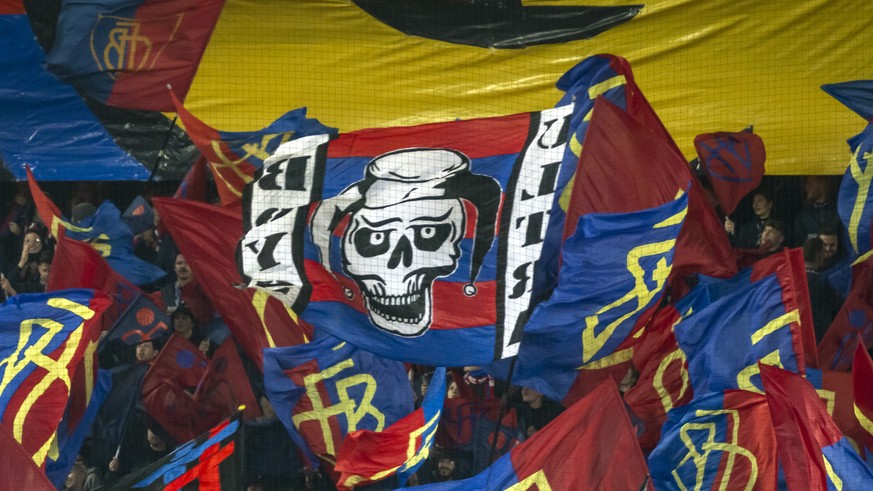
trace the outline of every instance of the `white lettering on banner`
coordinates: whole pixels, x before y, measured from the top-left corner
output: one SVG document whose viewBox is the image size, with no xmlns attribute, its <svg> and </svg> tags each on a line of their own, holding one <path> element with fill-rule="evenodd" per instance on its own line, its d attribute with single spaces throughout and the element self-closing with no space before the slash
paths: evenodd
<svg viewBox="0 0 873 491">
<path fill-rule="evenodd" d="M 521 330 L 532 309 L 531 296 L 533 290 L 535 265 L 540 258 L 545 234 L 548 226 L 559 173 L 569 133 L 570 118 L 574 105 L 568 105 L 540 112 L 537 133 L 523 152 L 522 157 L 505 192 L 504 214 L 501 218 L 500 246 L 505 268 L 498 273 L 503 275 L 503 299 L 503 306 L 501 351 L 495 354 L 499 359 L 517 354 Z"/>
<path fill-rule="evenodd" d="M 265 160 L 258 179 L 249 184 L 251 196 L 246 212 L 251 226 L 242 239 L 240 249 L 242 273 L 250 278 L 249 286 L 266 289 L 288 305 L 293 305 L 305 283 L 298 268 L 297 256 L 302 258 L 302 241 L 295 239 L 295 235 L 301 234 L 309 204 L 313 202 L 320 190 L 315 188 L 317 156 L 320 148 L 329 141 L 329 135 L 315 135 L 290 141 L 280 146 L 274 155 Z"/>
</svg>

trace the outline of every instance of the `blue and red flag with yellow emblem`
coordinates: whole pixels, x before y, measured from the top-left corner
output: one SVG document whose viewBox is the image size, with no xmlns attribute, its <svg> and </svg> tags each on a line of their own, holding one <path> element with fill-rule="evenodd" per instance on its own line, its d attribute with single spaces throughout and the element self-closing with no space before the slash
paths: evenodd
<svg viewBox="0 0 873 491">
<path fill-rule="evenodd" d="M 413 411 L 413 396 L 411 387 L 402 363 L 380 357 L 328 335 L 321 335 L 308 344 L 264 350 L 264 373 L 265 391 L 278 417 L 311 466 L 318 466 L 318 457 L 335 464 L 342 440 L 348 434 L 357 430 L 383 431 Z"/>
<path fill-rule="evenodd" d="M 657 446 L 647 458 L 655 489 L 662 490 L 712 489 L 777 489 L 777 446 L 765 395 L 739 390 L 729 390 L 724 392 L 715 392 L 696 397 L 690 404 L 671 410 L 662 431 L 662 436 Z"/>
<path fill-rule="evenodd" d="M 860 257 L 851 267 L 851 285 L 848 296 L 832 322 L 818 346 L 818 354 L 823 368 L 839 371 L 848 371 L 852 366 L 855 347 L 860 340 L 866 349 L 873 347 L 873 297 L 870 293 L 873 282 L 873 253 Z"/>
<path fill-rule="evenodd" d="M 562 402 L 578 377 L 587 375 L 579 370 L 616 355 L 616 350 L 638 326 L 647 321 L 661 296 L 671 267 L 677 237 L 682 227 L 688 205 L 687 194 L 683 193 L 680 198 L 657 207 L 632 213 L 593 213 L 582 216 L 574 233 L 565 243 L 558 286 L 549 299 L 538 305 L 525 327 L 513 377 L 512 383 L 537 390 L 553 400 Z"/>
<path fill-rule="evenodd" d="M 675 337 L 687 359 L 689 376 L 695 395 L 732 389 L 761 391 L 757 367 L 758 361 L 780 366 L 797 373 L 804 374 L 803 348 L 795 290 L 791 288 L 783 288 L 774 274 L 753 283 L 744 285 L 733 292 L 726 294 L 687 317 L 674 326 Z"/>
<path fill-rule="evenodd" d="M 108 296 L 92 290 L 66 290 L 53 293 L 16 295 L 0 305 L 0 423 L 6 426 L 38 465 L 43 465 L 49 453 L 53 439 L 73 390 L 72 383 L 81 369 L 83 358 L 94 353 L 87 353 L 89 345 L 95 345 L 100 331 L 100 317 L 112 302 Z"/>
<path fill-rule="evenodd" d="M 789 489 L 827 490 L 834 489 L 869 489 L 873 484 L 873 470 L 866 464 L 843 436 L 840 430 L 827 411 L 811 383 L 797 374 L 768 365 L 760 364 L 760 372 L 778 445 L 779 459 L 784 469 L 785 478 Z"/>
<path fill-rule="evenodd" d="M 242 489 L 245 484 L 243 476 L 243 452 L 241 444 L 242 424 L 240 420 L 241 412 L 238 413 L 176 449 L 176 450 L 145 468 L 135 471 L 120 481 L 107 488 L 111 491 L 138 489 L 153 491 L 165 491 L 185 489 L 216 490 L 231 490 Z"/>
<path fill-rule="evenodd" d="M 118 349 L 119 345 L 132 346 L 148 341 L 154 341 L 157 347 L 170 336 L 172 322 L 165 312 L 158 307 L 144 295 L 138 295 L 112 327 L 98 349 L 102 351 L 108 349 Z"/>
<path fill-rule="evenodd" d="M 168 84 L 184 98 L 187 93 L 224 4 L 224 0 L 181 0 L 170 2 L 158 0 L 100 0 L 96 1 L 66 0 L 62 4 L 55 41 L 46 58 L 49 69 L 64 81 L 69 81 L 93 98 L 105 104 L 132 109 L 159 111 L 174 111 L 173 105 L 166 88 Z"/>
<path fill-rule="evenodd" d="M 853 400 L 853 413 L 862 430 L 859 434 L 859 443 L 863 444 L 868 450 L 873 448 L 873 387 L 870 383 L 873 378 L 873 360 L 868 352 L 859 342 L 855 351 L 852 372 Z"/>
<path fill-rule="evenodd" d="M 378 481 L 396 474 L 400 486 L 404 486 L 407 480 L 424 462 L 430 453 L 440 418 L 446 393 L 446 369 L 440 366 L 434 372 L 421 406 L 417 409 L 381 432 L 362 430 L 351 432 L 346 436 L 339 449 L 334 470 L 341 474 L 337 485 L 350 490 L 363 483 Z"/>
<path fill-rule="evenodd" d="M 410 488 L 418 491 L 519 490 L 533 489 L 559 491 L 574 491 L 584 489 L 595 489 L 607 491 L 652 489 L 648 482 L 648 471 L 629 419 L 614 382 L 608 380 L 573 405 L 527 440 L 496 461 L 488 468 L 474 477 L 458 481 L 449 481 Z"/>
<path fill-rule="evenodd" d="M 208 162 L 215 177 L 216 186 L 222 206 L 239 206 L 244 188 L 264 162 L 280 145 L 290 140 L 310 135 L 323 134 L 336 135 L 337 130 L 323 125 L 316 119 L 306 117 L 306 108 L 298 108 L 286 113 L 261 130 L 244 132 L 231 132 L 215 129 L 199 119 L 186 109 L 172 91 L 171 95 L 175 110 L 185 127 L 186 132 Z"/>
</svg>

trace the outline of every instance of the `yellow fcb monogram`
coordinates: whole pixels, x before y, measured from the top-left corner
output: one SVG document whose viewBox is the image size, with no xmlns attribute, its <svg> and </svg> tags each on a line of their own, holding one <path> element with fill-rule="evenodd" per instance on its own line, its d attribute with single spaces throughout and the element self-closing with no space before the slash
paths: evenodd
<svg viewBox="0 0 873 491">
<path fill-rule="evenodd" d="M 304 376 L 304 384 L 307 396 L 311 402 L 312 409 L 292 416 L 293 425 L 299 430 L 302 424 L 309 421 L 316 421 L 320 427 L 327 455 L 322 457 L 334 461 L 336 456 L 336 450 L 330 426 L 330 419 L 342 415 L 346 418 L 348 433 L 357 430 L 357 425 L 367 416 L 374 418 L 377 424 L 374 430 L 378 432 L 384 428 L 385 422 L 385 415 L 372 404 L 377 388 L 376 380 L 370 374 L 360 373 L 341 378 L 336 377 L 342 372 L 354 367 L 354 361 L 349 358 L 318 372 Z M 326 383 L 331 379 L 336 379 L 334 383 L 339 400 L 338 404 L 326 405 L 319 393 L 318 386 L 320 382 Z M 364 393 L 360 402 L 355 401 L 349 394 L 349 388 L 360 385 L 364 385 Z"/>
<path fill-rule="evenodd" d="M 166 47 L 173 39 L 185 15 L 181 13 L 168 18 L 159 18 L 144 20 L 105 15 L 99 15 L 90 35 L 90 46 L 91 54 L 99 70 L 108 74 L 114 80 L 117 72 L 130 71 L 142 71 L 152 69 Z M 163 39 L 157 41 L 149 37 L 148 33 L 152 31 L 150 26 L 160 26 L 153 30 L 160 32 Z M 168 33 L 166 26 L 172 26 Z"/>
<path fill-rule="evenodd" d="M 709 418 L 723 415 L 732 420 L 732 427 L 727 442 L 719 442 L 715 439 L 718 432 L 716 422 L 687 423 L 680 428 L 680 438 L 688 452 L 672 472 L 673 477 L 679 489 L 685 491 L 690 489 L 697 490 L 702 490 L 707 476 L 706 468 L 709 457 L 719 458 L 726 456 L 724 470 L 720 482 L 712 484 L 710 489 L 727 490 L 753 490 L 757 481 L 758 465 L 756 457 L 752 452 L 738 444 L 738 437 L 740 425 L 740 417 L 738 411 L 730 409 L 719 410 L 696 410 L 695 415 L 699 418 Z M 737 457 L 747 460 L 749 467 L 748 478 L 745 482 L 731 481 L 733 471 L 737 463 Z M 678 470 L 690 461 L 696 470 L 694 483 L 688 483 L 684 481 Z M 693 437 L 702 433 L 704 437 L 702 441 Z"/>
</svg>

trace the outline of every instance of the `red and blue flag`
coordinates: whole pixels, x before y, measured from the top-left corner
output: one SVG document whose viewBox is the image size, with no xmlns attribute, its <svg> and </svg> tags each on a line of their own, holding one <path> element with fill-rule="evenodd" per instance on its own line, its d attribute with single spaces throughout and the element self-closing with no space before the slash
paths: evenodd
<svg viewBox="0 0 873 491">
<path fill-rule="evenodd" d="M 88 347 L 96 344 L 100 329 L 100 317 L 112 302 L 106 295 L 92 290 L 67 290 L 43 294 L 23 294 L 12 297 L 0 306 L 0 423 L 10 429 L 13 436 L 41 467 L 48 456 L 54 436 L 74 389 L 73 383 L 85 357 L 94 355 L 88 352 Z"/>
<path fill-rule="evenodd" d="M 458 481 L 449 481 L 410 488 L 419 491 L 518 490 L 533 489 L 559 491 L 575 491 L 585 489 L 594 489 L 607 491 L 652 489 L 648 481 L 648 470 L 628 416 L 615 385 L 612 381 L 606 381 L 537 432 L 530 438 L 496 461 L 488 468 L 474 477 Z"/>
<path fill-rule="evenodd" d="M 106 104 L 124 108 L 157 111 L 174 111 L 167 89 L 167 84 L 184 97 L 187 93 L 223 7 L 225 0 L 178 0 L 170 2 L 158 0 L 70 0 L 63 3 L 57 24 L 56 39 L 46 58 L 49 69 L 64 81 L 68 81 L 93 98 Z"/>
<path fill-rule="evenodd" d="M 400 486 L 404 486 L 407 480 L 427 459 L 433 445 L 437 428 L 439 424 L 446 392 L 446 368 L 440 367 L 435 370 L 422 403 L 420 407 L 381 432 L 362 430 L 350 432 L 343 441 L 339 449 L 334 470 L 341 473 L 337 486 L 347 489 L 352 489 L 361 484 L 378 481 L 396 474 Z"/>
<path fill-rule="evenodd" d="M 822 367 L 838 371 L 848 371 L 852 366 L 855 348 L 859 341 L 867 349 L 873 347 L 873 297 L 870 293 L 873 282 L 873 252 L 861 257 L 851 266 L 851 285 L 848 296 L 832 322 L 818 346 L 818 355 L 821 361 Z"/>
<path fill-rule="evenodd" d="M 170 336 L 172 322 L 165 312 L 143 295 L 139 295 L 130 304 L 105 337 L 98 349 L 100 351 L 117 349 L 121 346 L 132 346 L 149 341 L 154 341 L 157 347 Z"/>
<path fill-rule="evenodd" d="M 318 466 L 318 457 L 334 465 L 343 437 L 356 430 L 384 431 L 413 411 L 413 396 L 410 384 L 402 363 L 377 356 L 328 335 L 321 335 L 308 344 L 264 350 L 264 380 L 266 393 L 277 415 L 311 466 Z"/>
<path fill-rule="evenodd" d="M 732 214 L 743 197 L 759 186 L 763 175 L 766 154 L 762 138 L 748 130 L 740 132 L 723 132 L 702 134 L 695 137 L 694 145 L 703 168 L 705 171 L 723 213 L 727 215 Z"/>
<path fill-rule="evenodd" d="M 714 489 L 777 489 L 777 448 L 766 397 L 761 394 L 738 390 L 729 390 L 724 392 L 715 392 L 696 397 L 690 404 L 671 410 L 662 430 L 662 437 L 647 459 L 655 489 L 661 490 Z"/>
</svg>

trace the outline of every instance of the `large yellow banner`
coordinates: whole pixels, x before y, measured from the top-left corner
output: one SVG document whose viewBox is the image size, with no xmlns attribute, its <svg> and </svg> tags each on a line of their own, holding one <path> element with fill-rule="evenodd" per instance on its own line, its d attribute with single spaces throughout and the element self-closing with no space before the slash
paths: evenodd
<svg viewBox="0 0 873 491">
<path fill-rule="evenodd" d="M 290 109 L 307 105 L 310 116 L 344 132 L 367 127 L 404 125 L 509 114 L 552 107 L 562 94 L 553 86 L 561 74 L 589 55 L 608 52 L 629 59 L 638 83 L 689 160 L 694 157 L 693 138 L 698 134 L 717 131 L 738 131 L 752 124 L 766 145 L 768 174 L 843 174 L 850 154 L 844 140 L 862 130 L 864 121 L 819 89 L 822 84 L 873 78 L 873 4 L 868 0 L 800 0 L 789 2 L 750 0 L 661 0 L 642 2 L 599 0 L 544 0 L 538 1 L 486 0 L 228 0 L 186 102 L 188 108 L 215 128 L 238 131 L 259 129 Z M 621 19 L 588 32 L 594 37 L 574 39 L 560 22 L 536 24 L 537 9 L 554 7 L 615 7 L 619 10 L 586 12 L 580 30 L 597 25 L 598 15 Z M 470 31 L 510 48 L 463 44 Z M 539 34 L 541 44 L 512 47 L 518 33 L 531 39 Z M 511 20 L 509 24 L 484 25 L 482 21 L 490 15 Z M 403 24 L 392 12 L 420 8 L 426 12 L 412 12 Z M 480 5 L 478 10 L 457 6 Z"/>
</svg>

